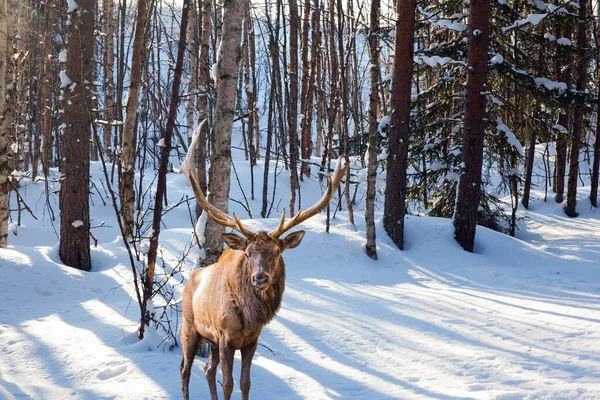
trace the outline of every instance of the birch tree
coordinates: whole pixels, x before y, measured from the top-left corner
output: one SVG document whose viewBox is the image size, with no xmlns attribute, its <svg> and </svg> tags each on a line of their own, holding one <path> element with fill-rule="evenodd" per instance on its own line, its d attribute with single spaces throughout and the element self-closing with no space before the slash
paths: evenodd
<svg viewBox="0 0 600 400">
<path fill-rule="evenodd" d="M 241 41 L 242 21 L 246 0 L 224 0 L 223 5 L 223 21 L 221 42 L 217 58 L 217 97 L 214 116 L 214 140 L 212 144 L 211 158 L 208 187 L 208 201 L 227 214 L 230 188 L 231 138 L 235 103 L 237 87 L 238 69 L 241 57 Z M 222 250 L 222 239 L 223 227 L 209 219 L 206 230 L 206 257 L 204 261 L 207 265 L 216 262 Z"/>
<path fill-rule="evenodd" d="M 379 61 L 379 40 L 378 36 L 380 12 L 380 0 L 372 0 L 370 14 L 369 44 L 370 56 L 370 82 L 369 115 L 368 162 L 365 214 L 366 232 L 367 239 L 366 248 L 366 252 L 369 257 L 376 260 L 377 258 L 375 220 L 374 216 L 375 206 L 378 143 L 379 134 L 378 129 L 379 89 L 380 80 Z"/>
<path fill-rule="evenodd" d="M 147 9 L 146 0 L 138 0 L 137 5 L 137 13 L 131 59 L 130 83 L 127 98 L 126 113 L 122 138 L 121 173 L 121 183 L 120 187 L 121 203 L 125 236 L 133 237 L 135 192 L 134 188 L 135 178 L 135 171 L 134 169 L 136 153 L 136 120 L 138 112 L 139 96 L 139 92 L 141 84 L 142 64 L 144 56 L 144 41 L 147 17 Z"/>
</svg>

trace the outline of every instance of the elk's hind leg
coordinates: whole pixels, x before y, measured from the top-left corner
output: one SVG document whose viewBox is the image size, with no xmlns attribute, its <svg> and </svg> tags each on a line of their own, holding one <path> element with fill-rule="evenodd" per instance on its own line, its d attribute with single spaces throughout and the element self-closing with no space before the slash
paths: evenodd
<svg viewBox="0 0 600 400">
<path fill-rule="evenodd" d="M 208 360 L 204 367 L 205 374 L 207 379 L 211 397 L 211 400 L 218 400 L 217 388 L 216 383 L 216 375 L 220 357 L 218 345 L 209 342 L 210 347 Z"/>
<path fill-rule="evenodd" d="M 182 359 L 180 367 L 182 392 L 184 400 L 189 400 L 189 383 L 191 371 L 197 348 L 200 341 L 200 336 L 195 329 L 192 324 L 188 324 L 184 317 L 183 321 L 181 337 L 182 351 Z"/>
</svg>

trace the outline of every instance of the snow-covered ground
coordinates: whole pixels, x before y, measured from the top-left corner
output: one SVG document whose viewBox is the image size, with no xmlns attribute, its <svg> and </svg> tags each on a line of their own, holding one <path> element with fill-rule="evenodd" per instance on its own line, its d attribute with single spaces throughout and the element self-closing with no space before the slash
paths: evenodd
<svg viewBox="0 0 600 400">
<path fill-rule="evenodd" d="M 600 211 L 589 210 L 588 188 L 580 188 L 579 219 L 565 218 L 559 205 L 541 200 L 543 193 L 537 192 L 516 239 L 478 227 L 475 254 L 465 253 L 453 240 L 450 220 L 408 216 L 405 252 L 399 251 L 378 226 L 379 261 L 371 261 L 364 253 L 364 221 L 361 212 L 356 214 L 356 230 L 349 224 L 347 213 L 338 213 L 329 234 L 324 232 L 324 216 L 317 216 L 302 225 L 308 232 L 299 248 L 286 252 L 287 282 L 281 312 L 264 331 L 252 366 L 252 399 L 534 399 L 600 399 Z M 93 230 L 100 244 L 92 249 L 93 271 L 86 273 L 63 266 L 58 258 L 57 237 L 45 211 L 42 182 L 25 186 L 22 193 L 41 221 L 25 215 L 16 235 L 11 234 L 9 250 L 0 250 L 0 398 L 67 399 L 159 399 L 180 397 L 179 368 L 181 350 L 167 351 L 155 333 L 141 343 L 134 339 L 139 310 L 131 295 L 131 272 L 109 207 L 94 193 L 93 226 L 103 221 L 109 226 Z M 183 248 L 191 243 L 191 226 L 186 206 L 167 213 L 161 239 L 167 265 L 176 262 Z M 208 390 L 202 368 L 205 360 L 196 358 L 190 386 L 192 398 L 208 399 Z M 182 175 L 169 174 L 169 202 L 176 203 L 189 190 Z M 316 181 L 303 183 L 303 205 L 321 196 Z M 278 209 L 267 219 L 245 220 L 251 228 L 271 228 L 277 223 Z M 290 185 L 283 173 L 278 182 L 278 193 L 286 193 Z M 248 176 L 241 160 L 235 164 L 243 180 Z M 250 201 L 255 216 L 259 215 L 260 201 Z M 242 198 L 232 177 L 232 197 Z M 231 207 L 241 217 L 244 209 L 232 201 Z M 194 248 L 185 267 L 190 269 L 196 253 Z M 240 360 L 238 355 L 234 377 L 238 380 Z M 97 168 L 92 173 L 100 187 Z M 237 384 L 234 398 L 241 398 Z M 256 168 L 258 180 L 263 168 Z"/>
</svg>

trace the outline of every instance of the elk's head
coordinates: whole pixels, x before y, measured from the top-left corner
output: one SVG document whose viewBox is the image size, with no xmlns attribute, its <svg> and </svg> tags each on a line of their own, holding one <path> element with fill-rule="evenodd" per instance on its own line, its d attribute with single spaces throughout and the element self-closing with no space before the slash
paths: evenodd
<svg viewBox="0 0 600 400">
<path fill-rule="evenodd" d="M 304 237 L 305 231 L 298 231 L 281 238 L 284 233 L 322 211 L 329 203 L 347 170 L 347 166 L 343 167 L 341 157 L 337 162 L 333 177 L 327 176 L 328 183 L 326 192 L 317 203 L 305 210 L 300 209 L 296 215 L 287 221 L 284 208 L 280 222 L 276 229 L 270 232 L 262 231 L 254 232 L 245 227 L 239 218 L 234 213 L 232 217 L 210 204 L 205 197 L 190 169 L 182 166 L 181 171 L 187 175 L 195 195 L 201 206 L 216 223 L 233 229 L 244 236 L 239 236 L 232 233 L 223 234 L 223 239 L 231 249 L 244 251 L 245 260 L 244 264 L 250 274 L 252 285 L 260 290 L 266 289 L 276 280 L 282 254 L 285 250 L 297 247 Z"/>
<path fill-rule="evenodd" d="M 223 234 L 223 239 L 231 249 L 243 251 L 245 259 L 243 265 L 250 277 L 250 281 L 255 288 L 259 290 L 265 290 L 280 277 L 281 269 L 282 254 L 285 250 L 297 247 L 301 242 L 306 231 L 299 231 L 292 233 L 281 239 L 280 239 L 265 231 L 260 231 L 250 238 L 242 237 L 232 233 Z"/>
</svg>

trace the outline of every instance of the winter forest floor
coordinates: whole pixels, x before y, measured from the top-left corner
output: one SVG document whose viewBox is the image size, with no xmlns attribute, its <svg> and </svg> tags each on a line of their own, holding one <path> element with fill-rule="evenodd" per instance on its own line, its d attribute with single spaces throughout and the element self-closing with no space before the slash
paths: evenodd
<svg viewBox="0 0 600 400">
<path fill-rule="evenodd" d="M 263 331 L 253 365 L 251 397 L 255 399 L 596 399 L 600 396 L 600 211 L 589 209 L 587 186 L 579 191 L 580 218 L 568 219 L 554 201 L 544 202 L 540 191 L 522 220 L 516 239 L 478 227 L 475 254 L 466 253 L 453 241 L 451 220 L 408 216 L 405 252 L 399 251 L 378 226 L 379 262 L 371 261 L 364 253 L 364 220 L 361 212 L 356 212 L 357 231 L 349 224 L 346 213 L 339 213 L 333 221 L 330 235 L 324 232 L 324 216 L 318 216 L 302 224 L 308 233 L 299 248 L 286 252 L 287 282 L 281 312 Z M 107 226 L 93 231 L 100 244 L 92 248 L 93 272 L 85 273 L 63 266 L 58 259 L 57 239 L 44 207 L 43 182 L 26 185 L 22 193 L 40 220 L 24 215 L 22 227 L 11 226 L 10 249 L 0 251 L 0 398 L 69 399 L 153 399 L 180 398 L 179 368 L 181 349 L 167 350 L 152 331 L 142 343 L 134 339 L 139 310 L 131 295 L 131 273 L 110 208 L 94 194 L 93 226 L 104 220 Z M 181 207 L 168 213 L 161 239 L 165 263 L 172 266 L 191 241 L 191 226 L 187 208 Z M 202 368 L 205 360 L 197 358 L 193 369 L 190 389 L 193 398 L 207 399 L 208 391 Z M 182 175 L 169 174 L 170 202 L 176 203 L 182 193 L 191 193 Z M 247 220 L 251 228 L 272 227 L 278 222 L 275 210 L 269 219 Z M 316 189 L 306 196 L 306 204 L 320 196 L 315 182 L 306 182 Z M 185 264 L 185 276 L 189 275 L 196 253 L 194 248 Z M 238 381 L 240 361 L 237 355 L 234 376 Z M 279 190 L 283 193 L 290 185 L 282 179 Z M 250 203 L 258 216 L 259 199 Z M 241 398 L 237 382 L 233 398 Z M 98 169 L 92 171 L 93 180 L 100 176 Z M 232 182 L 232 197 L 239 195 Z"/>
</svg>

